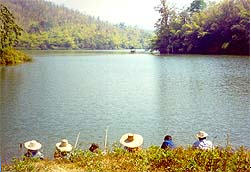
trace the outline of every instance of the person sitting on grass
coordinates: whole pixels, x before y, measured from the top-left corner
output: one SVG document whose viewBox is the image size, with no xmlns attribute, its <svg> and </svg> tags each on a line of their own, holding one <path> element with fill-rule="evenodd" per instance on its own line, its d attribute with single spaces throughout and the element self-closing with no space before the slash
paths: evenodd
<svg viewBox="0 0 251 172">
<path fill-rule="evenodd" d="M 61 159 L 59 158 L 63 159 L 64 158 L 69 159 L 71 154 L 72 148 L 73 148 L 71 144 L 68 143 L 68 140 L 64 139 L 62 139 L 61 142 L 57 143 L 56 146 L 56 150 L 54 154 L 54 158 L 57 159 Z"/>
<path fill-rule="evenodd" d="M 125 134 L 121 137 L 120 142 L 124 147 L 127 151 L 132 152 L 136 152 L 141 150 L 143 148 L 139 147 L 143 144 L 143 138 L 142 136 L 137 134 L 128 133 L 126 134 Z"/>
<path fill-rule="evenodd" d="M 92 143 L 89 149 L 91 152 L 96 153 L 97 153 L 99 149 L 99 145 L 94 143 Z"/>
<path fill-rule="evenodd" d="M 32 141 L 28 141 L 24 143 L 24 147 L 28 150 L 27 151 L 24 156 L 28 158 L 35 158 L 44 159 L 44 155 L 38 150 L 41 149 L 42 145 L 38 142 L 35 140 L 30 140 Z"/>
<path fill-rule="evenodd" d="M 166 149 L 171 148 L 171 149 L 175 148 L 175 146 L 172 140 L 172 137 L 170 135 L 166 135 L 164 139 L 164 141 L 161 146 L 162 149 Z"/>
<path fill-rule="evenodd" d="M 213 145 L 211 141 L 207 140 L 206 141 L 206 137 L 209 135 L 207 133 L 203 131 L 199 131 L 196 135 L 198 139 L 193 145 L 193 148 L 198 148 L 203 150 L 212 149 L 213 147 Z"/>
</svg>

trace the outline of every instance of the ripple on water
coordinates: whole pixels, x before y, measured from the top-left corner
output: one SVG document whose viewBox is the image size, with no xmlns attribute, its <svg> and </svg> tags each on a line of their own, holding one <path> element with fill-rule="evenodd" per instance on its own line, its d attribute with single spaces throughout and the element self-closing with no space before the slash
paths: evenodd
<svg viewBox="0 0 251 172">
<path fill-rule="evenodd" d="M 215 144 L 224 145 L 226 141 L 226 134 L 230 132 L 230 141 L 235 146 L 245 145 L 249 148 L 249 59 L 244 57 L 208 56 L 176 56 L 158 57 L 147 54 L 115 54 L 73 53 L 75 54 L 44 52 L 42 56 L 39 52 L 34 54 L 35 62 L 13 67 L 1 67 L 1 93 L 0 97 L 1 105 L 0 113 L 1 121 L 1 155 L 6 161 L 15 155 L 21 155 L 18 151 L 18 143 L 32 139 L 36 139 L 42 143 L 45 155 L 51 157 L 55 145 L 60 139 L 66 137 L 73 145 L 79 131 L 80 135 L 81 148 L 86 149 L 93 141 L 103 145 L 105 129 L 109 125 L 108 137 L 109 145 L 118 140 L 123 133 L 130 132 L 140 133 L 144 138 L 144 147 L 154 144 L 160 145 L 165 134 L 171 134 L 176 144 L 185 146 L 193 143 L 195 133 L 200 130 L 205 130 L 209 135 L 209 139 L 213 140 Z"/>
</svg>

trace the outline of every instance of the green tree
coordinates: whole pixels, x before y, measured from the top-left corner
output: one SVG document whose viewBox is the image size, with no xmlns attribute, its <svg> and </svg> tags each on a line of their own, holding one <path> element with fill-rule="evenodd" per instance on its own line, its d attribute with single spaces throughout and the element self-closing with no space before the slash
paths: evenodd
<svg viewBox="0 0 251 172">
<path fill-rule="evenodd" d="M 161 17 L 156 24 L 155 37 L 152 39 L 151 50 L 158 50 L 161 54 L 166 53 L 182 53 L 217 54 L 249 54 L 250 44 L 250 4 L 249 0 L 224 0 L 218 3 L 211 4 L 205 8 L 194 1 L 192 2 L 191 7 L 192 11 L 188 12 L 187 10 L 177 13 L 167 8 L 166 2 L 165 0 L 161 0 L 161 5 L 159 9 Z"/>
<path fill-rule="evenodd" d="M 157 50 L 162 54 L 164 54 L 169 53 L 170 43 L 170 26 L 169 24 L 172 17 L 176 13 L 171 9 L 169 8 L 166 2 L 166 0 L 160 0 L 160 4 L 155 10 L 159 12 L 160 16 L 160 17 L 156 23 L 155 24 L 155 28 L 156 28 L 155 32 L 156 36 L 152 42 L 152 46 L 151 50 Z"/>
<path fill-rule="evenodd" d="M 7 7 L 6 7 L 2 4 L 0 4 L 0 52 L 2 53 L 4 48 L 11 47 L 17 42 L 18 38 L 18 36 L 20 36 L 22 31 L 23 31 L 21 27 L 20 27 L 15 23 L 14 18 L 12 14 L 8 9 Z"/>
<path fill-rule="evenodd" d="M 206 8 L 206 2 L 205 4 L 204 0 L 194 0 L 191 4 L 189 8 L 188 7 L 188 11 L 189 11 L 193 13 L 195 12 L 199 12 Z"/>
</svg>

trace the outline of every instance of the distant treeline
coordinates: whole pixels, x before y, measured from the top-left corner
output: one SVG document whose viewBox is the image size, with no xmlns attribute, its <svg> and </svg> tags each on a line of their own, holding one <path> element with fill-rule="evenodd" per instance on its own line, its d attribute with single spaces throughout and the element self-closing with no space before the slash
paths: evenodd
<svg viewBox="0 0 251 172">
<path fill-rule="evenodd" d="M 54 3 L 43 0 L 0 0 L 1 3 L 8 7 L 16 19 L 16 21 L 25 31 L 21 36 L 19 41 L 15 46 L 27 49 L 104 49 L 137 48 L 145 48 L 149 43 L 151 37 L 151 33 L 135 27 L 127 26 L 123 23 L 115 25 L 102 21 L 97 18 L 87 15 L 85 15 L 77 11 L 69 9 L 63 6 L 55 5 Z"/>
<path fill-rule="evenodd" d="M 156 50 L 163 54 L 171 53 L 178 54 L 186 54 L 190 53 L 203 54 L 239 54 L 248 55 L 250 47 L 250 0 L 224 0 L 218 3 L 213 3 L 207 4 L 202 0 L 194 0 L 188 8 L 178 12 L 174 9 L 169 7 L 166 0 L 161 0 L 160 6 L 155 9 L 160 13 L 161 17 L 156 23 L 155 37 L 152 41 L 151 46 L 152 51 Z"/>
</svg>

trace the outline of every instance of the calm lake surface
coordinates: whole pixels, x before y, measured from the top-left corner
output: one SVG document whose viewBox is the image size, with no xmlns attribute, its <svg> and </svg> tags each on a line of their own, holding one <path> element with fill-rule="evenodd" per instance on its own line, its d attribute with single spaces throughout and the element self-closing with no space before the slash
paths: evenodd
<svg viewBox="0 0 251 172">
<path fill-rule="evenodd" d="M 80 133 L 79 141 L 81 149 L 88 149 L 90 144 L 94 142 L 103 146 L 106 126 L 108 126 L 108 142 L 110 148 L 124 133 L 131 132 L 141 134 L 144 138 L 144 148 L 152 144 L 160 145 L 166 133 L 172 135 L 176 145 L 189 146 L 195 141 L 195 134 L 200 130 L 206 131 L 209 135 L 208 139 L 212 140 L 217 145 L 225 146 L 228 132 L 231 144 L 235 147 L 243 145 L 249 147 L 250 136 L 249 99 L 249 57 L 191 55 L 157 56 L 146 54 L 110 53 L 106 51 L 89 52 L 73 51 L 30 51 L 34 58 L 34 62 L 16 66 L 0 67 L 0 82 L 1 86 L 0 103 L 0 127 L 1 157 L 4 162 L 9 161 L 12 156 L 20 156 L 19 143 L 34 139 L 38 140 L 43 146 L 43 152 L 46 157 L 52 157 L 55 145 L 62 138 L 67 138 L 73 146 L 79 131 Z"/>
</svg>

